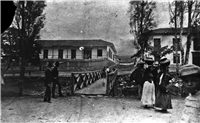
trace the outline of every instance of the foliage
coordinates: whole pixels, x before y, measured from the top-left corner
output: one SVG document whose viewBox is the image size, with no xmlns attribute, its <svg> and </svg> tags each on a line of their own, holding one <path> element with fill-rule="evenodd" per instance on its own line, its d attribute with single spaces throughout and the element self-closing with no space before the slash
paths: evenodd
<svg viewBox="0 0 200 123">
<path fill-rule="evenodd" d="M 181 50 L 182 62 L 183 64 L 187 64 L 189 59 L 189 54 L 191 46 L 192 38 L 192 33 L 194 32 L 195 26 L 196 28 L 199 24 L 200 26 L 200 12 L 199 10 L 200 6 L 200 2 L 197 0 L 184 1 L 182 0 L 180 1 L 176 0 L 171 3 L 169 8 L 170 14 L 170 24 L 176 28 L 179 28 L 180 26 L 180 31 L 179 35 L 181 39 L 182 35 L 183 29 L 183 23 L 185 19 L 184 20 L 184 15 L 187 15 L 187 24 L 188 22 L 187 29 L 187 37 L 186 48 L 186 52 L 184 52 L 181 40 L 180 39 L 179 45 L 181 46 Z M 184 55 L 185 53 L 185 57 Z"/>
<path fill-rule="evenodd" d="M 153 29 L 156 25 L 154 18 L 153 11 L 156 7 L 156 3 L 155 2 L 151 2 L 142 0 L 143 1 L 131 1 L 130 4 L 130 10 L 128 12 L 130 16 L 130 23 L 131 33 L 133 33 L 135 38 L 137 42 L 140 46 L 140 50 L 141 49 L 143 53 L 145 48 L 148 44 L 147 45 L 148 35 L 148 31 Z"/>
<path fill-rule="evenodd" d="M 157 59 L 159 59 L 164 56 L 173 52 L 174 51 L 173 46 L 169 47 L 168 45 L 165 46 L 160 48 L 156 50 L 155 50 L 153 46 L 152 49 L 150 51 L 150 55 L 152 55 Z"/>
</svg>

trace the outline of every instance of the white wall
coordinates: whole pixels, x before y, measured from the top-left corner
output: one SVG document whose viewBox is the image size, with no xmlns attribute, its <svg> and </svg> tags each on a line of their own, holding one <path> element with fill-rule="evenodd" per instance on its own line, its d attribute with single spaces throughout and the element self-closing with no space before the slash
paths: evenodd
<svg viewBox="0 0 200 123">
<path fill-rule="evenodd" d="M 154 47 L 154 43 L 153 39 L 156 38 L 160 38 L 161 40 L 161 47 L 168 45 L 168 47 L 171 47 L 173 44 L 173 38 L 175 38 L 174 36 L 168 35 L 161 35 L 163 36 L 159 35 L 161 36 L 157 35 L 159 36 L 154 36 L 150 37 L 149 41 L 152 47 L 153 45 Z M 184 34 L 184 36 L 182 36 L 182 43 L 184 50 L 185 53 L 186 51 L 186 44 L 187 38 Z M 171 64 L 176 64 L 174 63 L 173 62 L 173 53 L 169 54 L 166 55 L 166 56 L 171 62 Z M 192 54 L 190 51 L 189 59 L 189 63 L 192 63 Z M 193 42 L 191 46 L 191 51 L 193 51 Z M 177 52 L 180 53 L 180 52 L 181 51 Z M 179 39 L 179 36 L 178 37 Z"/>
<path fill-rule="evenodd" d="M 113 59 L 113 54 L 115 54 L 113 50 L 110 46 L 107 46 L 107 58 L 110 60 L 115 62 L 115 59 Z M 112 58 L 109 57 L 109 48 L 111 50 L 112 54 Z"/>
<path fill-rule="evenodd" d="M 106 47 L 93 47 L 92 50 L 92 59 L 99 59 L 106 58 L 107 56 L 107 51 Z M 49 48 L 48 51 L 48 59 L 58 59 L 58 50 L 60 49 L 56 48 Z M 74 47 L 69 47 L 65 48 L 61 48 L 63 49 L 63 59 L 71 59 L 71 49 L 75 49 Z M 76 59 L 83 59 L 83 51 L 84 53 L 83 49 L 82 51 L 78 49 L 76 49 L 76 55 Z M 102 49 L 102 57 L 97 57 L 97 51 L 98 49 Z M 40 59 L 43 59 L 43 55 L 44 51 L 43 49 L 41 50 Z M 111 50 L 113 53 L 112 49 Z"/>
</svg>

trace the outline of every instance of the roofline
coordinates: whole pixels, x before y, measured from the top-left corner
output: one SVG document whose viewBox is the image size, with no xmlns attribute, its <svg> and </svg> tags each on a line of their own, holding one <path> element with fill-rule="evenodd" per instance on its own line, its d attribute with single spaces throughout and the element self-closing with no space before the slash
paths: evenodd
<svg viewBox="0 0 200 123">
<path fill-rule="evenodd" d="M 41 42 L 50 41 L 55 41 L 53 42 L 60 41 L 64 41 L 62 42 L 67 41 L 79 41 L 77 40 L 82 41 L 94 41 L 92 40 L 98 41 L 102 41 L 108 44 L 109 45 L 105 45 L 105 46 L 109 46 L 113 49 L 115 53 L 117 53 L 116 49 L 113 43 L 111 42 L 106 41 L 101 39 L 73 39 L 67 40 L 63 39 L 59 40 L 50 40 L 46 39 L 42 40 L 43 39 L 37 39 L 36 42 L 38 42 L 43 41 Z M 69 45 L 65 45 L 65 46 L 69 46 Z M 70 45 L 70 46 L 74 46 L 72 45 Z"/>
</svg>

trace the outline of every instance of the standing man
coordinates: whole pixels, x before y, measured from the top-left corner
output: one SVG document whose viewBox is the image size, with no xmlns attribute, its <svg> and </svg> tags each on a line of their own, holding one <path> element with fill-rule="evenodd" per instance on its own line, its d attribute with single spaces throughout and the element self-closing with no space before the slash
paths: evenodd
<svg viewBox="0 0 200 123">
<path fill-rule="evenodd" d="M 45 72 L 45 84 L 44 84 L 46 88 L 44 99 L 44 103 L 45 102 L 51 103 L 51 90 L 52 84 L 51 86 L 53 79 L 52 73 L 53 65 L 50 61 L 47 66 L 47 68 Z"/>
<path fill-rule="evenodd" d="M 55 97 L 55 93 L 56 85 L 58 85 L 59 96 L 62 97 L 63 97 L 63 96 L 61 92 L 61 85 L 59 81 L 59 72 L 58 71 L 59 63 L 58 60 L 55 64 L 55 66 L 52 71 L 53 78 L 53 82 L 52 95 L 53 98 L 57 98 Z"/>
<path fill-rule="evenodd" d="M 171 97 L 168 90 L 168 85 L 170 84 L 169 81 L 173 78 L 169 75 L 168 71 L 168 67 L 170 64 L 170 60 L 166 58 L 164 58 L 160 60 L 160 67 L 161 71 L 158 76 L 159 77 L 158 84 L 156 87 L 156 93 L 155 108 L 157 108 L 161 110 L 161 112 L 166 113 L 167 111 L 167 109 L 172 109 Z"/>
</svg>

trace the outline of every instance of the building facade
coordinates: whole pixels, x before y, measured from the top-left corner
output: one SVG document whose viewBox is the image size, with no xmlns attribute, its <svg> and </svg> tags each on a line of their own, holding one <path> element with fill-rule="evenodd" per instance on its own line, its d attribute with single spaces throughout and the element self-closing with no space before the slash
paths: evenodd
<svg viewBox="0 0 200 123">
<path fill-rule="evenodd" d="M 94 40 L 40 40 L 36 41 L 42 46 L 40 57 L 40 58 L 42 62 L 53 61 L 60 61 L 67 64 L 66 66 L 68 67 L 71 66 L 90 66 L 88 67 L 99 65 L 106 66 L 110 64 L 108 63 L 112 63 L 116 64 L 117 62 L 116 54 L 117 52 L 113 43 L 108 42 L 100 39 L 96 39 Z"/>
<path fill-rule="evenodd" d="M 175 47 L 177 42 L 175 40 L 175 35 L 174 37 L 175 32 L 173 28 L 161 28 L 153 30 L 150 32 L 150 36 L 148 42 L 148 43 L 156 49 L 158 49 L 165 46 L 171 47 L 171 46 Z M 191 43 L 191 47 L 189 56 L 189 60 L 188 63 L 191 64 L 195 64 L 200 66 L 200 49 L 199 44 L 200 40 L 193 36 L 192 39 Z M 182 44 L 184 51 L 185 52 L 186 52 L 186 48 L 187 34 L 187 30 L 185 27 L 182 34 Z M 171 53 L 166 55 L 166 56 L 171 62 L 171 64 L 176 64 L 176 52 L 175 50 Z M 181 64 L 181 50 L 178 44 L 178 63 Z M 180 31 L 179 29 L 177 35 L 177 40 L 181 40 L 180 39 L 179 35 Z"/>
</svg>

